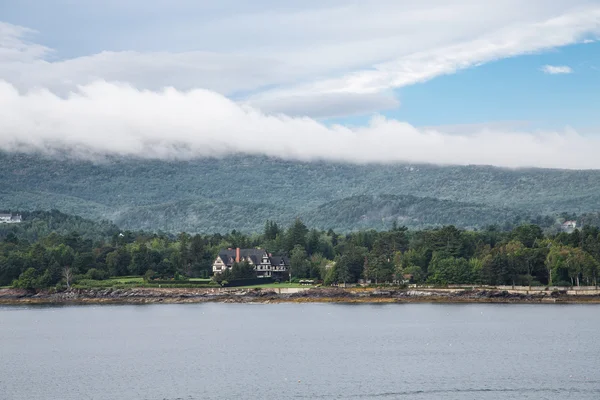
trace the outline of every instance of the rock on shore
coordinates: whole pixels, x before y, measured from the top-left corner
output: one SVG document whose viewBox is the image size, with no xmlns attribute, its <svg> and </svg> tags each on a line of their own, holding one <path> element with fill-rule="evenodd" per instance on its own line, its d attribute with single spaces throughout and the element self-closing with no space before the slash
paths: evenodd
<svg viewBox="0 0 600 400">
<path fill-rule="evenodd" d="M 50 291 L 33 292 L 19 289 L 0 289 L 0 304 L 57 304 L 100 303 L 140 304 L 149 303 L 186 303 L 219 302 L 249 303 L 308 302 L 392 303 L 413 302 L 457 302 L 472 303 L 490 302 L 519 303 L 562 302 L 600 302 L 600 295 L 578 296 L 568 295 L 564 292 L 523 294 L 506 291 L 477 289 L 471 290 L 419 289 L 411 290 L 391 289 L 314 288 L 291 293 L 279 293 L 272 289 L 235 289 L 151 288 L 132 288 L 130 289 L 72 289 L 60 292 Z"/>
</svg>

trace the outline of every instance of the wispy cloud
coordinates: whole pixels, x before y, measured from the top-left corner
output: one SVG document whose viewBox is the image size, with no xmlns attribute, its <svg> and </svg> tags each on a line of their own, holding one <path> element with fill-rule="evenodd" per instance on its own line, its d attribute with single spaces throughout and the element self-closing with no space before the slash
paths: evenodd
<svg viewBox="0 0 600 400">
<path fill-rule="evenodd" d="M 110 50 L 65 59 L 47 60 L 48 49 L 26 40 L 24 28 L 3 24 L 5 32 L 0 28 L 0 47 L 12 55 L 0 60 L 0 76 L 21 90 L 42 86 L 61 94 L 98 80 L 129 83 L 140 89 L 159 90 L 167 85 L 182 90 L 200 88 L 212 90 L 265 111 L 322 117 L 364 113 L 396 106 L 398 102 L 389 94 L 392 89 L 414 84 L 494 60 L 580 42 L 586 37 L 600 34 L 600 5 L 583 0 L 530 0 L 525 8 L 521 0 L 497 0 L 492 4 L 467 0 L 424 0 L 418 3 L 378 0 L 350 4 L 342 0 L 291 2 L 290 6 L 278 7 L 270 0 L 258 0 L 240 8 L 235 1 L 216 1 L 194 2 L 185 0 L 184 10 L 202 16 L 201 23 L 188 23 L 188 18 L 170 15 L 174 11 L 162 2 L 143 3 L 150 19 L 153 11 L 179 22 L 176 27 L 157 22 L 152 32 L 143 27 L 134 32 L 104 33 L 107 48 L 142 45 L 146 51 L 135 48 L 125 51 Z M 136 7 L 109 2 L 107 14 L 111 10 L 138 21 Z M 69 1 L 70 13 L 95 11 Z"/>
<path fill-rule="evenodd" d="M 359 163 L 420 162 L 442 164 L 481 164 L 514 167 L 600 168 L 600 160 L 596 154 L 600 144 L 600 136 L 585 136 L 571 130 L 551 132 L 534 132 L 499 126 L 479 127 L 467 134 L 440 128 L 418 128 L 402 121 L 374 117 L 367 126 L 352 128 L 336 125 L 329 127 L 311 118 L 267 114 L 248 106 L 238 104 L 215 92 L 204 90 L 184 92 L 173 89 L 158 91 L 140 91 L 130 86 L 99 82 L 81 87 L 78 93 L 61 98 L 46 90 L 38 90 L 22 95 L 11 84 L 0 82 L 0 107 L 4 116 L 0 120 L 0 149 L 11 151 L 67 152 L 77 157 L 92 157 L 111 155 L 166 159 L 180 159 L 241 153 L 263 155 L 298 160 L 326 160 Z"/>
<path fill-rule="evenodd" d="M 79 20 L 72 16 L 84 12 L 88 21 L 97 12 L 116 13 L 139 24 L 139 12 L 144 13 L 145 26 L 134 32 L 106 33 L 97 37 L 100 52 L 61 57 L 61 51 L 36 43 L 31 29 L 0 22 L 0 149 L 15 151 L 67 151 L 82 158 L 106 154 L 158 158 L 186 158 L 237 153 L 249 153 L 304 160 L 320 159 L 355 162 L 427 162 L 449 164 L 488 164 L 512 167 L 527 166 L 577 168 L 600 168 L 595 152 L 600 146 L 600 138 L 569 131 L 535 132 L 515 127 L 483 126 L 469 129 L 419 128 L 402 121 L 376 117 L 365 127 L 327 126 L 314 118 L 370 113 L 400 106 L 392 90 L 495 60 L 572 44 L 600 34 L 600 4 L 583 0 L 528 0 L 497 0 L 492 3 L 469 0 L 424 0 L 417 2 L 378 0 L 349 3 L 343 0 L 289 2 L 284 6 L 272 0 L 259 0 L 242 4 L 234 0 L 181 1 L 183 8 L 202 19 L 164 18 L 176 25 L 152 24 L 152 15 L 164 15 L 175 11 L 169 2 L 112 1 L 102 3 L 59 1 L 70 10 L 68 23 Z M 549 73 L 566 73 L 565 66 L 547 66 Z"/>
<path fill-rule="evenodd" d="M 569 74 L 573 73 L 573 69 L 571 67 L 567 66 L 560 66 L 546 65 L 541 68 L 541 69 L 544 73 L 549 74 Z"/>
</svg>

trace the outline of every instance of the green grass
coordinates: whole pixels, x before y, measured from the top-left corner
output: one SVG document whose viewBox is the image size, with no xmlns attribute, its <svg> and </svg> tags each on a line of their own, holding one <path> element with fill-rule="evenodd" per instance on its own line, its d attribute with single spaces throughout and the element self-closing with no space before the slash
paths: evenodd
<svg viewBox="0 0 600 400">
<path fill-rule="evenodd" d="M 126 276 L 124 277 L 114 277 L 104 280 L 97 280 L 85 279 L 80 281 L 72 286 L 76 288 L 87 289 L 110 288 L 126 288 L 145 287 L 182 288 L 219 287 L 211 283 L 211 279 L 193 278 L 189 279 L 189 286 L 182 282 L 177 284 L 173 283 L 172 285 L 163 283 L 157 284 L 144 282 L 143 278 L 139 276 Z M 269 288 L 273 289 L 280 288 L 309 288 L 314 286 L 283 282 L 281 283 L 270 283 L 257 285 L 241 286 L 238 288 Z"/>
<path fill-rule="evenodd" d="M 238 288 L 308 288 L 313 287 L 315 286 L 309 285 L 303 285 L 296 283 L 287 283 L 283 282 L 285 283 L 274 283 L 255 285 L 245 286 L 235 287 Z"/>
<path fill-rule="evenodd" d="M 114 277 L 104 280 L 99 280 L 85 279 L 81 280 L 73 285 L 73 287 L 82 289 L 101 288 L 124 287 L 135 287 L 143 285 L 144 281 L 142 277 L 134 276 L 124 277 Z"/>
<path fill-rule="evenodd" d="M 172 284 L 145 282 L 143 278 L 139 276 L 125 276 L 123 277 L 114 277 L 104 280 L 83 279 L 73 285 L 74 288 L 85 289 L 90 289 L 111 288 L 118 289 L 141 288 L 156 288 L 160 287 L 165 288 L 189 288 L 212 287 L 216 287 L 216 285 L 211 283 L 210 279 L 191 278 L 188 285 L 184 282 L 174 282 Z"/>
<path fill-rule="evenodd" d="M 126 277 L 112 277 L 109 279 L 104 282 L 107 282 L 109 281 L 116 284 L 129 284 L 140 283 L 140 284 L 144 282 L 143 278 L 138 276 L 130 276 Z"/>
</svg>

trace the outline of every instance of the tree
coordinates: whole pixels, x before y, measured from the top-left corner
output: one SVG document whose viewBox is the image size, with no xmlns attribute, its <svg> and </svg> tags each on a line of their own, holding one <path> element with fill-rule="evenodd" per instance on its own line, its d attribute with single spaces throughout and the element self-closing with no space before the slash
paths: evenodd
<svg viewBox="0 0 600 400">
<path fill-rule="evenodd" d="M 320 234 L 318 230 L 314 229 L 312 229 L 309 234 L 308 236 L 306 248 L 307 253 L 310 255 L 320 252 L 321 243 L 320 238 Z"/>
<path fill-rule="evenodd" d="M 37 287 L 37 271 L 33 268 L 29 268 L 23 272 L 15 282 L 14 281 L 12 287 L 21 289 L 32 290 Z"/>
<path fill-rule="evenodd" d="M 297 217 L 292 226 L 288 230 L 286 236 L 287 247 L 286 250 L 291 252 L 291 251 L 296 245 L 300 245 L 301 247 L 306 248 L 306 236 L 308 232 L 308 229 L 304 223 Z"/>
<path fill-rule="evenodd" d="M 408 240 L 404 229 L 397 228 L 396 230 L 380 233 L 375 241 L 373 245 L 373 252 L 377 257 L 384 256 L 391 260 L 396 253 L 406 251 L 408 244 Z"/>
<path fill-rule="evenodd" d="M 345 248 L 345 251 L 340 255 L 336 261 L 337 277 L 339 281 L 346 283 L 351 282 L 355 282 L 358 280 L 362 273 L 365 261 L 365 257 L 367 254 L 366 248 L 357 246 L 356 246 L 351 243 Z"/>
<path fill-rule="evenodd" d="M 443 253 L 434 253 L 428 270 L 429 272 L 429 276 L 428 281 L 435 284 L 440 284 L 442 285 L 451 284 L 472 283 L 472 270 L 471 266 L 465 258 L 443 257 Z"/>
<path fill-rule="evenodd" d="M 419 232 L 414 239 L 419 243 L 418 248 L 422 249 L 427 255 L 429 261 L 435 251 L 443 258 L 454 257 L 461 257 L 463 254 L 463 250 L 464 246 L 461 233 L 455 226 L 446 226 L 445 227 L 438 229 L 423 231 Z"/>
<path fill-rule="evenodd" d="M 186 274 L 187 276 L 191 276 L 191 262 L 190 257 L 189 246 L 190 236 L 186 233 L 182 233 L 178 235 L 179 249 L 179 271 Z"/>
<path fill-rule="evenodd" d="M 521 243 L 525 246 L 529 248 L 533 247 L 537 240 L 542 239 L 544 235 L 541 228 L 537 225 L 529 224 L 521 225 L 514 229 L 511 235 L 513 239 Z"/>
<path fill-rule="evenodd" d="M 292 275 L 297 278 L 307 278 L 308 274 L 309 265 L 306 252 L 302 246 L 296 245 L 291 253 L 290 262 L 290 282 L 292 278 Z"/>
<path fill-rule="evenodd" d="M 585 253 L 582 268 L 582 276 L 586 281 L 588 285 L 591 283 L 597 288 L 598 284 L 598 274 L 600 267 L 600 265 L 598 261 L 588 253 Z"/>
<path fill-rule="evenodd" d="M 15 245 L 19 243 L 19 240 L 17 236 L 13 232 L 9 232 L 4 239 L 4 242 L 7 243 L 13 244 Z"/>
<path fill-rule="evenodd" d="M 145 282 L 149 282 L 156 277 L 156 272 L 150 269 L 146 271 L 143 277 L 143 278 Z"/>
<path fill-rule="evenodd" d="M 503 252 L 507 259 L 508 263 L 508 272 L 510 276 L 512 282 L 512 286 L 514 290 L 516 278 L 524 271 L 525 247 L 520 241 L 513 240 L 501 247 L 501 251 Z"/>
<path fill-rule="evenodd" d="M 389 282 L 393 280 L 394 273 L 395 271 L 394 264 L 388 257 L 384 256 L 372 256 L 367 259 L 365 266 L 364 275 L 366 279 L 375 281 L 375 284 L 379 284 L 381 282 Z"/>
<path fill-rule="evenodd" d="M 145 243 L 141 243 L 134 246 L 131 252 L 131 260 L 128 268 L 130 275 L 143 275 L 146 270 L 154 268 L 153 261 L 151 257 L 150 251 Z"/>
<path fill-rule="evenodd" d="M 265 240 L 269 241 L 270 240 L 275 240 L 277 236 L 280 232 L 279 226 L 275 222 L 267 220 L 265 225 L 264 232 L 264 236 Z"/>
<path fill-rule="evenodd" d="M 128 267 L 131 261 L 131 256 L 124 247 L 121 247 L 116 250 L 106 255 L 106 262 L 110 276 L 123 276 L 127 275 L 128 271 Z"/>
<path fill-rule="evenodd" d="M 249 279 L 256 278 L 256 272 L 251 264 L 246 261 L 241 261 L 243 262 L 233 264 L 231 270 L 231 276 L 229 280 L 234 279 Z"/>
<path fill-rule="evenodd" d="M 72 268 L 69 266 L 65 266 L 62 271 L 64 279 L 68 289 L 69 288 L 71 287 L 71 282 L 73 277 Z"/>
</svg>

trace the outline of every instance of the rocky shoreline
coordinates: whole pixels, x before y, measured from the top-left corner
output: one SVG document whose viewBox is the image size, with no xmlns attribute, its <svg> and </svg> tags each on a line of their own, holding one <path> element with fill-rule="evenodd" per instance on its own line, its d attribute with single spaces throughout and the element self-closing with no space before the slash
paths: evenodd
<svg viewBox="0 0 600 400">
<path fill-rule="evenodd" d="M 572 295 L 565 291 L 522 293 L 516 293 L 505 290 L 487 290 L 482 289 L 466 290 L 454 290 L 436 289 L 410 290 L 394 289 L 390 290 L 374 289 L 315 288 L 290 293 L 269 289 L 204 289 L 182 288 L 132 288 L 130 289 L 75 289 L 59 292 L 45 291 L 35 292 L 13 289 L 0 289 L 0 305 L 46 304 L 132 304 L 221 302 L 226 303 L 283 303 L 287 302 L 302 303 L 318 302 L 361 303 L 416 303 L 420 302 L 441 303 L 600 303 L 600 295 Z"/>
</svg>

